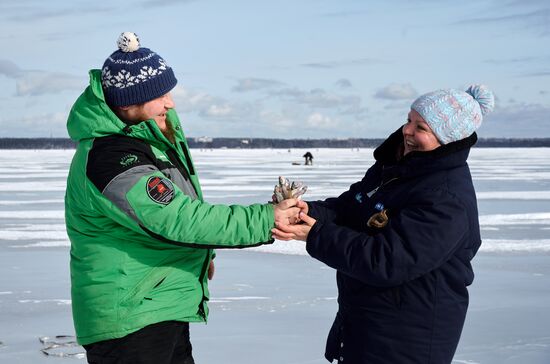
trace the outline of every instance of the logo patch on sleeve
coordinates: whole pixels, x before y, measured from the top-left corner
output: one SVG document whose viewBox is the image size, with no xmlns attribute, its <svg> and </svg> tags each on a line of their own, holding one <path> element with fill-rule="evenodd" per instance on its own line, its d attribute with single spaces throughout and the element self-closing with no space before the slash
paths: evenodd
<svg viewBox="0 0 550 364">
<path fill-rule="evenodd" d="M 167 205 L 173 200 L 174 196 L 174 188 L 172 182 L 165 178 L 155 176 L 149 178 L 146 185 L 147 193 L 150 198 L 154 201 L 161 204 Z"/>
<path fill-rule="evenodd" d="M 120 163 L 123 167 L 127 167 L 137 162 L 138 162 L 138 158 L 136 155 L 132 154 L 127 154 L 121 158 Z"/>
</svg>

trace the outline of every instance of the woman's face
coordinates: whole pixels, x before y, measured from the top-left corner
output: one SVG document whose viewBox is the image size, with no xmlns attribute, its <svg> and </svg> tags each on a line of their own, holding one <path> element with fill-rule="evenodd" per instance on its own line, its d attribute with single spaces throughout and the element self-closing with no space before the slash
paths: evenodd
<svg viewBox="0 0 550 364">
<path fill-rule="evenodd" d="M 408 119 L 402 130 L 404 139 L 404 151 L 403 155 L 405 155 L 412 151 L 430 151 L 442 146 L 429 126 L 416 110 L 411 110 L 408 115 Z"/>
</svg>

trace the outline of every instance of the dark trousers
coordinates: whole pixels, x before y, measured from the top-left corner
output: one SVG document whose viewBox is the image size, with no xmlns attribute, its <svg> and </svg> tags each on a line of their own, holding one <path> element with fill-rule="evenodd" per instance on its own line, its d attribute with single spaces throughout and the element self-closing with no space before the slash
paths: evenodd
<svg viewBox="0 0 550 364">
<path fill-rule="evenodd" d="M 189 324 L 185 322 L 170 321 L 166 321 L 147 326 L 138 331 L 121 338 L 102 341 L 94 343 L 88 345 L 84 345 L 87 355 L 88 364 L 194 364 L 189 334 Z"/>
</svg>

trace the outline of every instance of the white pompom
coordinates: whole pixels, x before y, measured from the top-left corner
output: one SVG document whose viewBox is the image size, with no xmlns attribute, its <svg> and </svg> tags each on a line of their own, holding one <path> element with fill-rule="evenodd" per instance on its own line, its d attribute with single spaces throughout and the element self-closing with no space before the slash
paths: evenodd
<svg viewBox="0 0 550 364">
<path fill-rule="evenodd" d="M 493 111 L 495 104 L 495 98 L 493 92 L 488 89 L 486 85 L 472 85 L 465 91 L 469 94 L 479 103 L 481 110 L 483 116 Z"/>
<path fill-rule="evenodd" d="M 120 50 L 127 53 L 129 52 L 133 52 L 139 49 L 140 47 L 139 39 L 137 35 L 135 33 L 131 32 L 122 32 L 117 41 L 117 45 Z"/>
</svg>

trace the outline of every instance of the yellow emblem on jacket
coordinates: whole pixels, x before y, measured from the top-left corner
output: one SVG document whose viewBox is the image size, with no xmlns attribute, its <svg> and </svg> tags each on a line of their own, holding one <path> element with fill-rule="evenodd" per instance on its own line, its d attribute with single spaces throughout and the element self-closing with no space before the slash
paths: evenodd
<svg viewBox="0 0 550 364">
<path fill-rule="evenodd" d="M 381 211 L 372 215 L 369 219 L 367 223 L 368 227 L 378 228 L 382 228 L 386 226 L 388 222 L 389 219 L 387 215 L 387 209 L 385 209 Z"/>
</svg>

